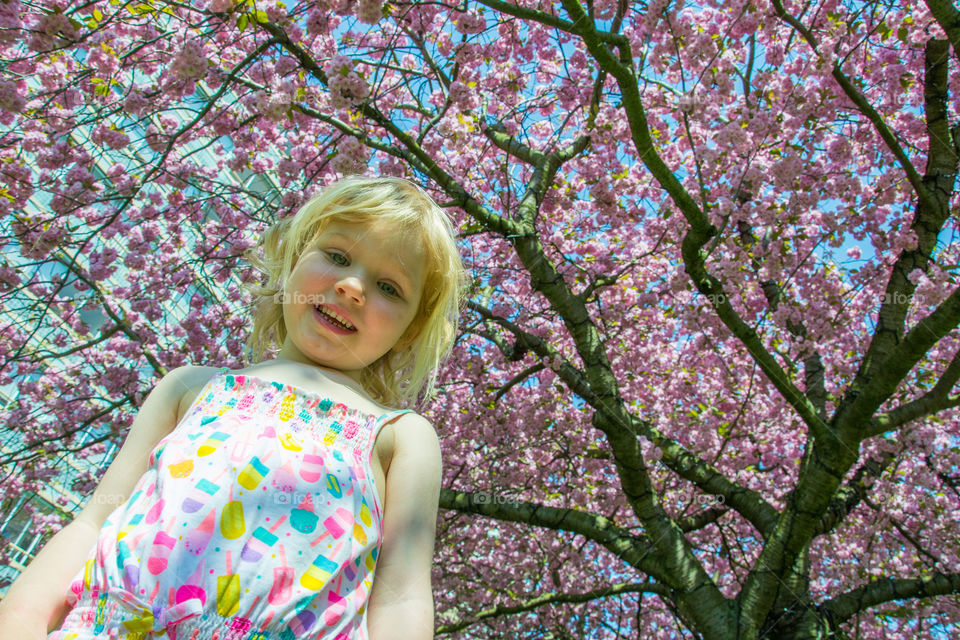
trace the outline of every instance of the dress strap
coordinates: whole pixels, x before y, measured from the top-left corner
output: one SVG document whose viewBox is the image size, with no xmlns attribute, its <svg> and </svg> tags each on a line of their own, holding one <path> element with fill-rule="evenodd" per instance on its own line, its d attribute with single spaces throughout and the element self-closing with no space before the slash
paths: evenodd
<svg viewBox="0 0 960 640">
<path fill-rule="evenodd" d="M 379 416 L 374 424 L 372 431 L 372 438 L 371 442 L 375 440 L 380 429 L 394 419 L 406 413 L 412 413 L 412 410 L 406 409 L 389 411 Z"/>
</svg>

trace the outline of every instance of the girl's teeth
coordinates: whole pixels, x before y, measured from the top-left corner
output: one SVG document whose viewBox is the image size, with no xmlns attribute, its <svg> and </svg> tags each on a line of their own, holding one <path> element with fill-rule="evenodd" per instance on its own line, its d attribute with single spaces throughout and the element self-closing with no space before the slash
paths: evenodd
<svg viewBox="0 0 960 640">
<path fill-rule="evenodd" d="M 334 319 L 345 327 L 349 329 L 353 329 L 353 325 L 348 322 L 337 314 L 321 307 L 316 307 L 320 312 L 329 317 Z"/>
</svg>

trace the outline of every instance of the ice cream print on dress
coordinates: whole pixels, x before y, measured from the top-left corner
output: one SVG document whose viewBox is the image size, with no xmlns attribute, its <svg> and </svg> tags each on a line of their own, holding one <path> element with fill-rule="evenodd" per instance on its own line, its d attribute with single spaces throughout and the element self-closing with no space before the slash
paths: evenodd
<svg viewBox="0 0 960 640">
<path fill-rule="evenodd" d="M 96 598 L 118 577 L 130 606 L 100 615 L 127 631 L 146 626 L 144 610 L 150 610 L 154 626 L 162 607 L 181 607 L 176 611 L 191 614 L 178 622 L 180 638 L 187 629 L 201 629 L 197 638 L 207 638 L 216 629 L 223 629 L 219 640 L 259 632 L 258 638 L 291 640 L 324 625 L 349 638 L 363 638 L 360 618 L 343 615 L 348 610 L 361 611 L 366 603 L 382 537 L 382 523 L 379 499 L 369 466 L 377 418 L 309 391 L 252 376 L 220 372 L 209 382 L 179 425 L 152 457 L 146 479 L 137 496 L 112 514 L 108 524 L 122 535 L 122 545 L 101 545 L 91 552 L 93 570 L 77 576 L 72 587 L 79 612 L 88 601 L 96 617 Z M 273 414 L 271 420 L 251 421 L 244 416 L 250 412 Z M 176 505 L 176 512 L 164 511 L 164 505 Z"/>
</svg>

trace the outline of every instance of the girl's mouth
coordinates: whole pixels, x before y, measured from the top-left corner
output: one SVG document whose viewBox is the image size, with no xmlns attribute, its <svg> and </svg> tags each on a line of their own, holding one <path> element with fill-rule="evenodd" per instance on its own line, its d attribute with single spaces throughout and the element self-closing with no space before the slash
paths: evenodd
<svg viewBox="0 0 960 640">
<path fill-rule="evenodd" d="M 314 308 L 316 318 L 336 332 L 342 334 L 351 334 L 357 332 L 356 328 L 348 323 L 346 323 L 332 315 L 320 306 Z"/>
</svg>

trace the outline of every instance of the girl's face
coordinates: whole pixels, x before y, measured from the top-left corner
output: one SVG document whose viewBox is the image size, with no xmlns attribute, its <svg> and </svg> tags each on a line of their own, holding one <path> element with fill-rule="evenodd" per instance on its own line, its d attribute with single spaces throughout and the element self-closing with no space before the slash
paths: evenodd
<svg viewBox="0 0 960 640">
<path fill-rule="evenodd" d="M 388 352 L 403 335 L 416 314 L 422 294 L 425 256 L 414 234 L 399 234 L 394 228 L 384 223 L 365 225 L 333 223 L 299 257 L 281 293 L 287 335 L 278 357 L 309 364 L 314 364 L 338 370 L 359 382 L 361 370 Z"/>
</svg>

